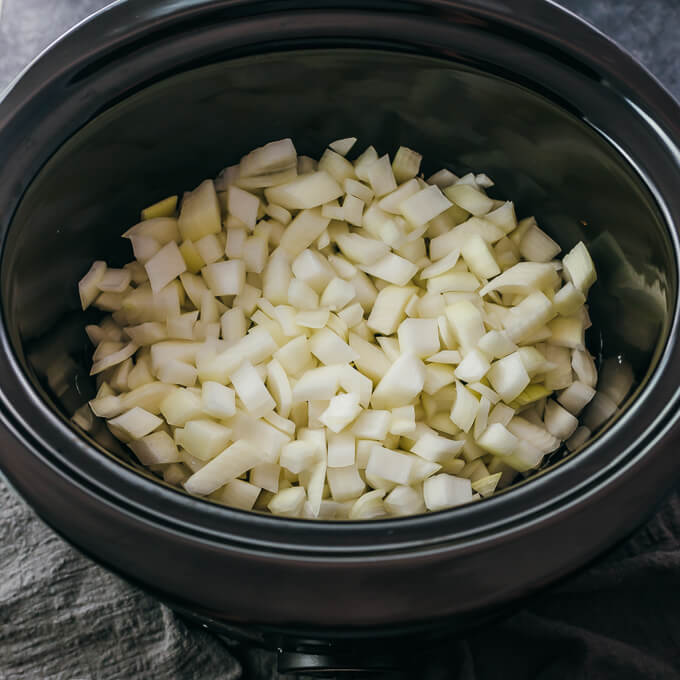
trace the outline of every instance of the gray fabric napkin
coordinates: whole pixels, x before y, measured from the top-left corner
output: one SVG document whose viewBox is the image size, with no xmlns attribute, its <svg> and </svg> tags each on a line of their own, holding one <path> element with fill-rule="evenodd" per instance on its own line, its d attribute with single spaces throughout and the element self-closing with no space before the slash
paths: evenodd
<svg viewBox="0 0 680 680">
<path fill-rule="evenodd" d="M 0 482 L 0 676 L 3 680 L 76 679 L 102 678 L 123 680 L 153 678 L 236 680 L 242 677 L 241 666 L 218 639 L 199 629 L 190 629 L 164 605 L 85 558 L 44 525 L 4 481 Z"/>
</svg>

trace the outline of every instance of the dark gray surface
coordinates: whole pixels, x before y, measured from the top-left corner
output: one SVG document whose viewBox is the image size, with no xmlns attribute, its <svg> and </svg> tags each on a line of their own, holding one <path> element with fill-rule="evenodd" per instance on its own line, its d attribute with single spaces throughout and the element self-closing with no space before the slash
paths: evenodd
<svg viewBox="0 0 680 680">
<path fill-rule="evenodd" d="M 255 653 L 238 653 L 245 667 L 216 639 L 203 632 L 189 629 L 167 609 L 79 555 L 41 523 L 0 481 L 0 678 L 217 678 L 272 678 L 272 656 Z M 493 650 L 507 661 L 507 671 L 499 676 L 486 650 L 491 632 L 451 643 L 442 671 L 430 677 L 492 678 L 497 677 L 528 678 L 680 678 L 680 658 L 667 654 L 668 648 L 680 649 L 677 610 L 680 563 L 680 504 L 677 493 L 652 521 L 629 542 L 606 559 L 543 598 L 498 629 L 503 639 Z M 680 98 L 680 0 L 565 0 L 562 4 L 585 17 L 628 49 Z M 7 85 L 36 54 L 70 26 L 107 3 L 97 0 L 0 0 L 0 89 Z M 613 618 L 625 620 L 624 627 L 612 627 Z M 585 621 L 582 612 L 590 607 L 591 614 Z"/>
</svg>

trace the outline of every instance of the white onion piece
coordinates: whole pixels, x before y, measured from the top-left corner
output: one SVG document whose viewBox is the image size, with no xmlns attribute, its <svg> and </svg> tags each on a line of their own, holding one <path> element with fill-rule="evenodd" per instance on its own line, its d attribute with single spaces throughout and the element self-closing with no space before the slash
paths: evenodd
<svg viewBox="0 0 680 680">
<path fill-rule="evenodd" d="M 567 440 L 574 432 L 578 426 L 578 419 L 558 403 L 551 399 L 546 402 L 544 417 L 545 428 L 554 436 L 561 440 Z"/>
<path fill-rule="evenodd" d="M 595 390 L 591 387 L 579 381 L 574 381 L 571 385 L 561 392 L 558 398 L 558 402 L 574 415 L 578 415 L 592 399 L 595 395 Z"/>
<path fill-rule="evenodd" d="M 424 498 L 425 504 L 429 510 L 434 511 L 450 508 L 470 501 L 472 497 L 472 493 L 470 480 L 442 473 L 430 478 L 425 481 L 423 487 Z"/>
</svg>

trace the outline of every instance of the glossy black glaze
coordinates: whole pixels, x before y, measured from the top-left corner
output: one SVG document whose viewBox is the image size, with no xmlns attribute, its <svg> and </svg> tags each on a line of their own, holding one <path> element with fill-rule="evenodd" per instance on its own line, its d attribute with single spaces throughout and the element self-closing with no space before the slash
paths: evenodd
<svg viewBox="0 0 680 680">
<path fill-rule="evenodd" d="M 87 553 L 181 608 L 226 631 L 247 625 L 258 642 L 290 644 L 291 637 L 348 638 L 415 631 L 427 625 L 464 628 L 581 565 L 620 538 L 645 517 L 679 476 L 680 463 L 670 447 L 677 441 L 680 362 L 677 322 L 678 224 L 680 220 L 680 110 L 650 75 L 604 38 L 567 13 L 538 0 L 469 2 L 250 2 L 139 1 L 116 6 L 74 31 L 27 71 L 0 105 L 0 229 L 4 238 L 0 278 L 4 316 L 1 332 L 0 401 L 3 440 L 0 465 L 11 482 L 52 526 Z M 316 152 L 330 139 L 356 133 L 390 150 L 404 142 L 456 170 L 482 168 L 499 181 L 499 194 L 518 198 L 519 212 L 531 211 L 566 247 L 583 237 L 593 249 L 602 278 L 594 290 L 593 317 L 599 322 L 591 338 L 607 355 L 622 352 L 634 362 L 641 390 L 622 415 L 584 451 L 514 489 L 473 506 L 415 518 L 356 524 L 286 520 L 235 511 L 186 496 L 141 474 L 76 433 L 38 382 L 46 351 L 65 349 L 84 363 L 75 285 L 90 261 L 112 251 L 125 258 L 118 235 L 150 200 L 192 186 L 256 144 L 284 135 L 294 136 L 302 151 Z"/>
</svg>

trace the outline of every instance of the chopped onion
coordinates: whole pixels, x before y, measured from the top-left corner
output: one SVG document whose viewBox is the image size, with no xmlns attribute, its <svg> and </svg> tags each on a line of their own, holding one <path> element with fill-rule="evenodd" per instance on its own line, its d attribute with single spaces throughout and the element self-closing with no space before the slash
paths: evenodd
<svg viewBox="0 0 680 680">
<path fill-rule="evenodd" d="M 514 204 L 486 196 L 494 181 L 481 172 L 458 177 L 446 168 L 424 181 L 420 175 L 422 156 L 402 146 L 391 159 L 370 146 L 352 162 L 346 158 L 357 139 L 350 137 L 332 142 L 319 161 L 298 154 L 290 138 L 257 148 L 182 198 L 171 196 L 142 210 L 142 221 L 125 231 L 136 260 L 117 270 L 98 260 L 79 283 L 80 303 L 112 314 L 85 329 L 94 347 L 92 373 L 97 375 L 98 396 L 73 414 L 73 422 L 86 431 L 95 431 L 94 416 L 105 418 L 110 432 L 129 446 L 140 461 L 173 485 L 237 508 L 302 518 L 363 519 L 440 510 L 483 498 L 510 484 L 517 473 L 533 470 L 566 439 L 568 449 L 579 448 L 617 409 L 634 386 L 631 366 L 618 358 L 606 360 L 599 384 L 596 363 L 585 347 L 585 333 L 590 323 L 585 297 L 597 274 L 583 242 L 556 261 L 560 246 L 529 217 L 517 222 Z M 63 357 L 46 368 L 47 383 L 57 395 L 68 389 L 74 363 Z"/>
</svg>

